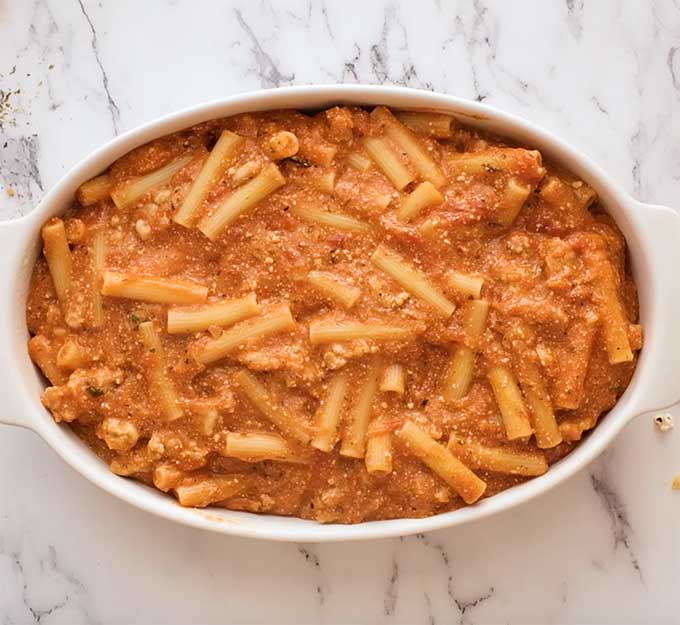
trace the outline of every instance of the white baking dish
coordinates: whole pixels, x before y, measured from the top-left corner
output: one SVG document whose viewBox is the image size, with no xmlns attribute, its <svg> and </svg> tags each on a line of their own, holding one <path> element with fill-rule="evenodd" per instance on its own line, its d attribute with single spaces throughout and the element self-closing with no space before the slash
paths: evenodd
<svg viewBox="0 0 680 625">
<path fill-rule="evenodd" d="M 384 537 L 418 533 L 468 522 L 506 510 L 554 487 L 595 459 L 634 416 L 666 407 L 680 400 L 677 377 L 680 372 L 680 352 L 674 344 L 680 308 L 680 291 L 672 281 L 680 265 L 680 217 L 668 208 L 643 204 L 633 199 L 595 163 L 545 130 L 516 117 L 481 104 L 450 96 L 404 88 L 345 85 L 294 87 L 248 93 L 193 107 L 167 116 L 119 136 L 79 163 L 48 193 L 36 209 L 22 219 L 0 224 L 0 241 L 5 269 L 0 282 L 0 332 L 3 337 L 0 359 L 1 422 L 27 427 L 41 436 L 73 468 L 111 494 L 152 513 L 180 523 L 227 534 L 290 541 L 330 541 Z M 39 402 L 44 383 L 28 356 L 26 346 L 28 336 L 24 310 L 30 274 L 39 250 L 39 230 L 43 221 L 70 206 L 77 186 L 107 168 L 112 162 L 140 144 L 205 120 L 251 111 L 284 108 L 320 108 L 342 103 L 430 110 L 454 114 L 468 124 L 500 134 L 541 150 L 547 156 L 558 161 L 593 186 L 627 238 L 635 281 L 638 286 L 645 342 L 633 380 L 622 398 L 578 448 L 539 477 L 463 509 L 423 519 L 405 519 L 364 523 L 355 525 L 325 525 L 297 519 L 213 509 L 202 510 L 181 508 L 173 498 L 132 480 L 118 477 L 72 433 L 70 427 L 57 425 Z"/>
</svg>

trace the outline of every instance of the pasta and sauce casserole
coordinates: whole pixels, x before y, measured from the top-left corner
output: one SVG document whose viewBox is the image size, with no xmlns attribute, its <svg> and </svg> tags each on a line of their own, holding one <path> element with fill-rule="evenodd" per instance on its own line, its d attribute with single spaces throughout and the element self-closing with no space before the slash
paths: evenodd
<svg viewBox="0 0 680 625">
<path fill-rule="evenodd" d="M 66 423 L 116 472 L 173 494 L 182 506 L 215 506 L 341 523 L 432 515 L 472 503 L 540 474 L 571 450 L 617 400 L 631 379 L 643 337 L 637 321 L 637 293 L 627 265 L 625 240 L 588 185 L 531 150 L 471 129 L 445 114 L 337 107 L 313 114 L 285 110 L 241 115 L 207 122 L 139 147 L 81 186 L 64 218 L 52 218 L 42 227 L 43 255 L 36 263 L 27 304 L 30 355 L 50 382 L 41 399 L 56 421 Z"/>
</svg>

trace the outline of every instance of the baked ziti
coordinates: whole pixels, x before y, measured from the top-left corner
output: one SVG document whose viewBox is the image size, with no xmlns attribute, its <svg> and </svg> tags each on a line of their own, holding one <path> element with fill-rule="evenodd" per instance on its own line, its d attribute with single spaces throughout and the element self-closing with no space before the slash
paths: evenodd
<svg viewBox="0 0 680 625">
<path fill-rule="evenodd" d="M 238 115 L 204 123 L 139 147 L 78 188 L 74 205 L 42 227 L 43 254 L 36 263 L 27 304 L 30 355 L 49 382 L 41 400 L 57 422 L 67 424 L 119 475 L 136 479 L 175 496 L 181 506 L 211 506 L 342 523 L 432 515 L 467 505 L 539 475 L 570 451 L 622 394 L 631 379 L 642 340 L 636 290 L 627 264 L 625 239 L 587 184 L 543 158 L 539 151 L 473 130 L 447 114 L 336 107 L 312 114 L 287 110 Z"/>
</svg>

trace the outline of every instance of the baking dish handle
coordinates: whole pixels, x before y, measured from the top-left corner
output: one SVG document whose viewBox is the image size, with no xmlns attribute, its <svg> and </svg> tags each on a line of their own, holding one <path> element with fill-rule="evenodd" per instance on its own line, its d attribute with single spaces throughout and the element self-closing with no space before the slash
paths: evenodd
<svg viewBox="0 0 680 625">
<path fill-rule="evenodd" d="M 664 206 L 639 203 L 638 209 L 643 218 L 642 223 L 652 268 L 650 272 L 652 285 L 637 285 L 641 289 L 648 289 L 652 292 L 651 305 L 645 315 L 645 336 L 642 357 L 651 359 L 646 365 L 646 385 L 639 404 L 634 413 L 638 415 L 665 409 L 680 402 L 680 213 Z"/>
<path fill-rule="evenodd" d="M 22 282 L 28 270 L 24 265 L 27 261 L 23 252 L 27 245 L 26 235 L 31 226 L 32 219 L 28 216 L 14 220 L 0 222 L 0 251 L 3 261 L 3 273 L 0 277 L 0 332 L 4 333 L 0 354 L 0 423 L 35 429 L 28 416 L 31 403 L 26 401 L 26 385 L 22 377 L 22 364 L 16 355 L 25 352 L 25 304 L 22 295 L 25 286 Z"/>
</svg>

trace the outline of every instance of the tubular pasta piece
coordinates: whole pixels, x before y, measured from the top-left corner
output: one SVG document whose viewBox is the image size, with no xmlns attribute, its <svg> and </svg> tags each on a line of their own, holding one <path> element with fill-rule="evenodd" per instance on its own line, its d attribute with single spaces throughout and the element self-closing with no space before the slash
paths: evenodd
<svg viewBox="0 0 680 625">
<path fill-rule="evenodd" d="M 424 220 L 418 228 L 421 235 L 429 239 L 433 238 L 437 235 L 439 227 L 441 224 L 440 219 L 435 217 L 431 217 Z"/>
<path fill-rule="evenodd" d="M 343 231 L 361 233 L 368 231 L 370 229 L 369 225 L 354 218 L 343 214 L 330 212 L 318 209 L 296 206 L 298 207 L 291 207 L 290 213 L 304 220 L 337 229 Z"/>
<path fill-rule="evenodd" d="M 486 483 L 477 476 L 445 447 L 439 444 L 423 430 L 411 421 L 406 421 L 402 428 L 395 433 L 404 444 L 407 450 L 418 458 L 457 492 L 467 504 L 472 504 L 482 496 L 486 489 Z"/>
<path fill-rule="evenodd" d="M 83 206 L 89 206 L 110 197 L 110 193 L 112 185 L 110 178 L 108 174 L 103 174 L 82 183 L 76 192 L 76 200 Z"/>
<path fill-rule="evenodd" d="M 408 157 L 413 166 L 418 172 L 422 178 L 430 182 L 436 187 L 442 187 L 446 182 L 446 178 L 435 161 L 431 157 L 418 138 L 412 131 L 405 126 L 385 107 L 376 107 L 372 113 L 372 117 L 377 117 L 384 125 L 386 134 Z"/>
<path fill-rule="evenodd" d="M 401 122 L 413 131 L 435 138 L 449 138 L 452 134 L 455 123 L 453 117 L 449 115 L 436 113 L 408 111 L 399 111 L 394 114 Z"/>
<path fill-rule="evenodd" d="M 385 367 L 380 384 L 380 391 L 385 392 L 393 392 L 400 395 L 404 394 L 405 388 L 406 371 L 404 366 L 398 363 L 397 363 Z"/>
<path fill-rule="evenodd" d="M 275 164 L 269 163 L 255 177 L 239 187 L 222 202 L 211 215 L 205 217 L 199 224 L 198 229 L 206 235 L 209 239 L 214 240 L 241 215 L 252 208 L 269 195 L 285 184 L 285 179 Z"/>
<path fill-rule="evenodd" d="M 514 370 L 529 408 L 529 414 L 537 445 L 541 449 L 551 448 L 560 444 L 562 440 L 549 394 L 538 363 L 534 334 L 531 328 L 525 323 L 517 323 L 514 328 L 509 330 L 509 337 L 514 347 L 512 356 L 514 364 Z"/>
<path fill-rule="evenodd" d="M 377 369 L 371 365 L 367 371 L 361 387 L 358 392 L 357 398 L 348 415 L 348 420 L 342 440 L 340 455 L 356 458 L 364 458 L 366 446 L 366 436 L 372 412 L 372 406 L 377 389 Z"/>
<path fill-rule="evenodd" d="M 331 195 L 334 193 L 335 187 L 336 172 L 333 169 L 328 171 L 325 171 L 317 175 L 310 178 L 310 184 L 315 188 L 324 193 Z"/>
<path fill-rule="evenodd" d="M 44 247 L 44 253 L 57 296 L 63 308 L 66 303 L 67 294 L 71 284 L 71 254 L 63 221 L 58 218 L 52 218 L 43 226 L 41 231 Z"/>
<path fill-rule="evenodd" d="M 249 433 L 229 432 L 226 436 L 226 444 L 222 455 L 240 459 L 247 462 L 259 462 L 267 460 L 301 464 L 308 464 L 311 459 L 298 453 L 287 441 L 278 435 L 263 433 Z"/>
<path fill-rule="evenodd" d="M 597 280 L 599 308 L 604 330 L 604 335 L 609 364 L 616 364 L 633 361 L 634 355 L 630 346 L 627 329 L 628 322 L 626 318 L 616 290 L 616 283 L 613 268 L 608 260 L 603 259 L 599 267 L 600 273 Z"/>
<path fill-rule="evenodd" d="M 160 168 L 148 174 L 131 179 L 120 185 L 114 187 L 111 193 L 111 197 L 118 209 L 125 209 L 131 206 L 143 196 L 155 188 L 161 186 L 167 182 L 176 174 L 193 160 L 197 156 L 194 154 L 190 154 L 179 157 Z"/>
<path fill-rule="evenodd" d="M 527 409 L 525 405 L 515 377 L 508 368 L 501 366 L 496 366 L 489 369 L 488 378 L 500 410 L 505 427 L 508 440 L 530 436 L 532 432 Z"/>
<path fill-rule="evenodd" d="M 455 350 L 445 373 L 444 377 L 442 394 L 445 400 L 452 402 L 463 398 L 468 392 L 472 381 L 475 363 L 475 354 L 470 348 L 460 344 Z"/>
<path fill-rule="evenodd" d="M 172 308 L 168 310 L 167 329 L 169 334 L 187 333 L 203 331 L 212 326 L 219 326 L 223 327 L 231 325 L 260 313 L 260 309 L 257 303 L 255 294 L 251 293 L 241 298 L 219 302 L 213 302 L 200 306 L 186 309 L 182 308 Z"/>
<path fill-rule="evenodd" d="M 86 361 L 85 355 L 75 339 L 70 338 L 65 341 L 57 352 L 56 363 L 59 368 L 64 371 L 71 372 L 85 365 Z"/>
<path fill-rule="evenodd" d="M 375 324 L 369 324 L 350 322 L 332 322 L 320 321 L 311 323 L 309 327 L 309 337 L 312 344 L 332 343 L 358 339 L 389 340 L 406 340 L 414 338 L 414 332 L 406 327 Z"/>
<path fill-rule="evenodd" d="M 255 408 L 285 434 L 303 444 L 308 444 L 311 438 L 306 425 L 300 418 L 291 414 L 280 404 L 276 402 L 264 385 L 251 373 L 243 369 L 235 373 L 234 380 Z"/>
<path fill-rule="evenodd" d="M 543 453 L 538 452 L 520 451 L 505 448 L 489 447 L 470 441 L 465 441 L 452 434 L 448 443 L 448 447 L 451 452 L 468 466 L 474 469 L 478 469 L 501 473 L 526 476 L 540 476 L 548 470 L 548 464 Z"/>
<path fill-rule="evenodd" d="M 442 203 L 444 198 L 434 185 L 428 181 L 424 181 L 419 186 L 403 199 L 399 208 L 396 212 L 397 218 L 402 221 L 409 221 L 418 216 L 423 209 L 432 205 Z"/>
<path fill-rule="evenodd" d="M 147 377 L 158 396 L 162 408 L 168 421 L 173 421 L 183 416 L 183 411 L 173 384 L 168 376 L 164 350 L 152 322 L 148 321 L 140 323 L 139 328 L 140 335 L 150 357 L 151 363 L 151 368 L 147 370 Z"/>
<path fill-rule="evenodd" d="M 514 177 L 509 180 L 501 198 L 498 212 L 495 217 L 495 222 L 504 226 L 510 226 L 515 220 L 528 198 L 532 192 L 532 186 L 522 183 Z"/>
<path fill-rule="evenodd" d="M 448 318 L 455 310 L 455 304 L 449 300 L 435 287 L 429 281 L 423 273 L 415 269 L 395 253 L 383 247 L 378 247 L 371 257 L 371 262 L 401 285 L 408 292 L 430 305 L 441 317 Z"/>
<path fill-rule="evenodd" d="M 383 138 L 368 137 L 364 137 L 363 144 L 372 159 L 383 173 L 392 183 L 397 190 L 401 190 L 415 178 L 402 162 L 387 142 Z"/>
<path fill-rule="evenodd" d="M 550 398 L 543 379 L 536 364 L 525 359 L 521 366 L 516 367 L 520 381 L 521 387 L 530 409 L 530 417 L 535 435 L 537 446 L 542 449 L 555 447 L 561 443 L 562 439 L 555 416 Z"/>
<path fill-rule="evenodd" d="M 479 299 L 481 295 L 481 290 L 485 280 L 481 277 L 455 271 L 451 271 L 447 275 L 448 282 L 452 289 L 464 295 Z"/>
<path fill-rule="evenodd" d="M 241 493 L 245 489 L 245 484 L 242 477 L 236 476 L 226 476 L 212 475 L 214 476 L 195 479 L 197 478 L 187 478 L 185 482 L 175 487 L 174 490 L 180 505 L 187 507 L 205 507 L 211 504 L 223 501 L 231 498 Z"/>
<path fill-rule="evenodd" d="M 559 423 L 560 434 L 564 441 L 574 442 L 581 439 L 584 431 L 591 429 L 597 424 L 597 419 L 589 416 L 587 417 L 582 417 L 572 420 L 563 421 Z"/>
<path fill-rule="evenodd" d="M 228 130 L 224 130 L 217 141 L 192 185 L 173 219 L 177 223 L 186 227 L 190 227 L 196 219 L 203 203 L 208 195 L 218 176 L 224 167 L 227 160 L 234 155 L 244 142 L 244 138 Z"/>
<path fill-rule="evenodd" d="M 559 360 L 561 364 L 557 377 L 554 381 L 551 395 L 554 403 L 555 408 L 573 410 L 578 408 L 583 400 L 585 379 L 597 331 L 597 323 L 586 320 L 573 322 L 567 332 L 565 349 L 559 351 Z"/>
<path fill-rule="evenodd" d="M 195 357 L 198 362 L 205 365 L 220 360 L 233 350 L 252 339 L 259 338 L 295 329 L 296 325 L 288 306 L 281 306 L 279 309 L 264 315 L 247 324 L 237 326 L 224 333 L 218 338 L 212 340 L 201 346 Z"/>
<path fill-rule="evenodd" d="M 156 277 L 149 277 L 132 274 L 125 274 L 106 270 L 103 275 L 103 282 L 101 291 L 103 295 L 155 303 L 170 304 L 185 304 L 202 303 L 206 301 L 209 288 L 192 282 L 175 280 Z"/>
<path fill-rule="evenodd" d="M 319 271 L 310 271 L 307 276 L 309 283 L 320 293 L 346 309 L 352 308 L 361 296 L 361 291 L 358 287 L 349 286 L 332 274 Z"/>
<path fill-rule="evenodd" d="M 448 159 L 448 164 L 454 175 L 463 173 L 471 175 L 490 174 L 505 172 L 515 173 L 521 169 L 520 157 L 527 157 L 535 162 L 536 168 L 541 168 L 542 162 L 541 154 L 536 150 L 526 150 L 519 148 L 492 148 L 481 151 L 449 154 Z M 538 174 L 545 173 L 538 170 Z"/>
<path fill-rule="evenodd" d="M 29 354 L 34 363 L 39 367 L 43 374 L 50 382 L 54 386 L 62 385 L 68 380 L 68 376 L 56 365 L 56 359 L 49 341 L 45 335 L 37 335 L 28 340 L 28 348 Z"/>
<path fill-rule="evenodd" d="M 368 171 L 372 165 L 372 161 L 368 158 L 362 154 L 358 152 L 352 152 L 347 155 L 346 161 L 348 165 L 359 171 L 364 172 Z"/>
<path fill-rule="evenodd" d="M 106 253 L 106 241 L 104 229 L 100 229 L 95 234 L 93 238 L 91 251 L 92 257 L 92 267 L 93 277 L 92 292 L 93 322 L 94 327 L 101 327 L 104 322 L 104 314 L 101 293 L 101 287 L 102 273 L 104 269 Z"/>
<path fill-rule="evenodd" d="M 178 486 L 179 486 L 186 476 L 186 473 L 180 470 L 170 463 L 162 463 L 164 464 L 159 464 L 154 467 L 152 478 L 155 487 L 164 492 L 168 492 Z"/>
<path fill-rule="evenodd" d="M 327 389 L 316 416 L 316 432 L 311 442 L 312 446 L 327 453 L 331 451 L 335 445 L 338 431 L 348 387 L 348 383 L 346 375 L 341 372 L 332 377 L 328 385 Z"/>
<path fill-rule="evenodd" d="M 392 472 L 393 466 L 392 439 L 392 432 L 385 432 L 368 437 L 366 442 L 365 465 L 368 473 L 378 475 L 386 475 Z"/>
<path fill-rule="evenodd" d="M 479 341 L 485 330 L 489 307 L 488 301 L 484 299 L 477 299 L 466 302 L 465 306 L 466 320 L 465 330 L 467 342 L 472 349 L 477 349 Z"/>
</svg>

